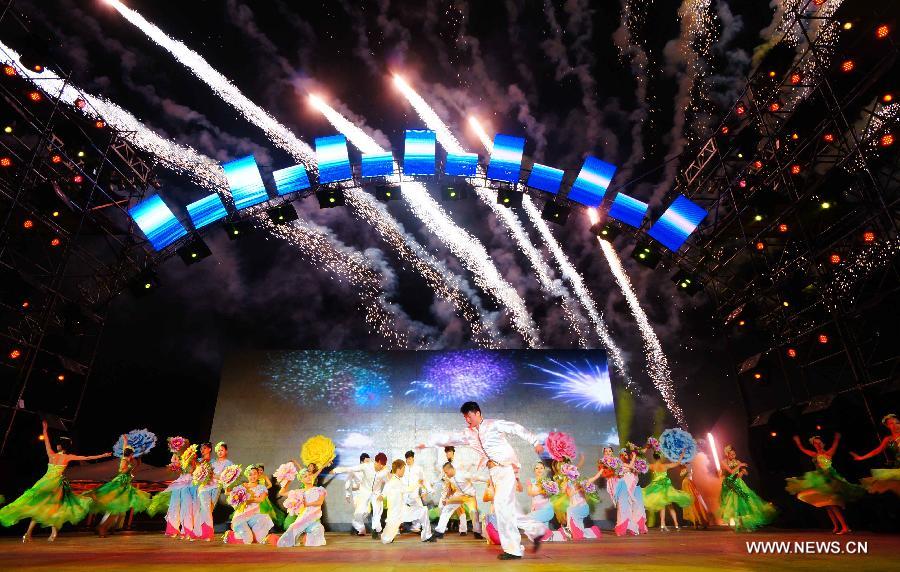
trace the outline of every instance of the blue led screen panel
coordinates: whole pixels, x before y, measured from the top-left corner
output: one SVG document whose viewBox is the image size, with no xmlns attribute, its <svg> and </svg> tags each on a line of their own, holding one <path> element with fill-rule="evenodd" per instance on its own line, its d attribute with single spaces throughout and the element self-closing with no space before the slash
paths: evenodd
<svg viewBox="0 0 900 572">
<path fill-rule="evenodd" d="M 361 158 L 361 177 L 386 177 L 393 174 L 393 156 L 391 152 L 383 153 L 364 153 Z"/>
<path fill-rule="evenodd" d="M 500 134 L 494 137 L 493 147 L 487 172 L 487 178 L 500 181 L 515 183 L 519 182 L 520 171 L 525 142 L 524 138 Z"/>
<path fill-rule="evenodd" d="M 159 195 L 154 195 L 129 209 L 129 214 L 156 250 L 161 250 L 187 234 L 187 230 L 175 216 Z"/>
<path fill-rule="evenodd" d="M 348 154 L 346 139 L 345 135 L 336 135 L 332 136 L 315 138 L 315 144 L 319 175 L 319 183 L 324 184 L 352 179 L 352 174 Z"/>
<path fill-rule="evenodd" d="M 403 174 L 413 176 L 420 175 L 427 176 L 435 174 L 436 134 L 431 130 L 406 130 L 403 169 Z"/>
<path fill-rule="evenodd" d="M 648 234 L 672 251 L 677 251 L 707 215 L 707 211 L 700 206 L 680 194 L 649 230 Z"/>
<path fill-rule="evenodd" d="M 599 206 L 617 168 L 613 165 L 605 162 L 592 156 L 588 156 L 585 160 L 584 164 L 567 196 L 571 200 L 589 207 L 595 207 Z"/>
<path fill-rule="evenodd" d="M 275 182 L 278 195 L 281 196 L 294 192 L 301 191 L 307 189 L 311 186 L 306 168 L 302 165 L 297 165 L 274 171 L 272 174 Z"/>
<path fill-rule="evenodd" d="M 186 206 L 187 211 L 191 219 L 193 226 L 198 230 L 226 217 L 228 213 L 218 194 L 213 193 Z"/>
<path fill-rule="evenodd" d="M 444 173 L 449 176 L 475 177 L 477 173 L 478 157 L 477 153 L 448 153 L 445 164 Z"/>
<path fill-rule="evenodd" d="M 261 177 L 255 158 L 251 155 L 226 163 L 223 167 L 236 209 L 241 210 L 268 200 L 268 196 Z"/>
<path fill-rule="evenodd" d="M 648 209 L 648 204 L 633 198 L 623 193 L 618 193 L 615 198 L 609 210 L 609 217 L 613 218 L 631 226 L 638 228 L 640 227 Z"/>
<path fill-rule="evenodd" d="M 526 185 L 532 188 L 555 194 L 557 193 L 562 182 L 565 171 L 537 163 L 534 163 Z"/>
</svg>

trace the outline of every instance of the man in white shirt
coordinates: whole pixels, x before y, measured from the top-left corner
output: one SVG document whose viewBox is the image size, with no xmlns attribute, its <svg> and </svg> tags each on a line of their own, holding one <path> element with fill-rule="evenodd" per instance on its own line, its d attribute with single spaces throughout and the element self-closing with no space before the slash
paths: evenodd
<svg viewBox="0 0 900 572">
<path fill-rule="evenodd" d="M 381 536 L 383 544 L 392 543 L 399 531 L 400 525 L 404 523 L 413 523 L 418 525 L 421 530 L 420 537 L 423 542 L 434 542 L 436 538 L 432 533 L 427 508 L 413 503 L 403 481 L 403 477 L 407 466 L 402 460 L 398 459 L 392 462 L 391 472 L 384 486 L 383 494 L 387 501 L 387 517 L 385 526 Z"/>
<path fill-rule="evenodd" d="M 415 453 L 412 451 L 406 451 L 405 456 L 406 467 L 404 474 L 403 481 L 407 488 L 409 502 L 415 506 L 425 506 L 423 498 L 426 494 L 432 493 L 433 489 L 431 483 L 427 482 L 424 470 L 420 465 L 415 464 Z M 412 532 L 419 532 L 418 525 L 413 525 Z"/>
<path fill-rule="evenodd" d="M 473 477 L 464 475 L 456 471 L 452 463 L 448 461 L 443 466 L 444 477 L 443 482 L 444 486 L 440 505 L 441 509 L 439 520 L 434 533 L 440 540 L 446 531 L 449 520 L 455 512 L 459 517 L 459 527 L 460 535 L 465 535 L 467 531 L 466 511 L 463 507 L 467 508 L 472 520 L 475 539 L 482 539 L 481 526 L 476 499 L 477 492 L 473 483 Z"/>
<path fill-rule="evenodd" d="M 351 497 L 354 510 L 352 521 L 353 528 L 358 536 L 366 536 L 365 519 L 372 510 L 373 487 L 377 477 L 377 473 L 383 469 L 384 465 L 378 466 L 377 459 L 374 465 L 368 454 L 364 453 L 360 455 L 360 463 L 354 466 L 346 467 L 338 467 L 332 470 L 332 474 L 349 474 L 348 483 L 351 483 Z M 380 530 L 380 519 L 381 513 L 379 509 L 378 520 L 378 527 Z M 375 524 L 373 519 L 373 530 Z"/>
<path fill-rule="evenodd" d="M 384 499 L 383 490 L 388 478 L 391 473 L 391 468 L 387 466 L 387 457 L 385 453 L 379 452 L 375 457 L 375 463 L 374 467 L 376 471 L 372 484 L 371 506 L 372 514 L 372 538 L 377 540 L 382 530 L 382 516 L 384 512 Z"/>
<path fill-rule="evenodd" d="M 507 435 L 515 435 L 532 445 L 537 454 L 543 453 L 543 446 L 535 435 L 517 423 L 503 420 L 484 419 L 477 402 L 465 402 L 460 410 L 468 426 L 464 431 L 447 435 L 436 435 L 430 439 L 429 446 L 468 446 L 480 456 L 479 467 L 487 467 L 495 487 L 494 508 L 503 551 L 498 559 L 520 559 L 524 551 L 519 530 L 521 528 L 532 542 L 535 551 L 539 548 L 540 540 L 548 529 L 545 524 L 521 513 L 516 504 L 516 474 L 520 466 L 516 453 L 507 440 Z M 423 449 L 427 444 L 420 444 Z"/>
</svg>

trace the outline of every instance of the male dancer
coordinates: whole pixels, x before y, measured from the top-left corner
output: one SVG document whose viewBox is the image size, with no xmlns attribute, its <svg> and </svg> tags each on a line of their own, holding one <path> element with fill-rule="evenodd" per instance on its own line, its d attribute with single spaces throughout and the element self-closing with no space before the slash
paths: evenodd
<svg viewBox="0 0 900 572">
<path fill-rule="evenodd" d="M 476 501 L 477 493 L 474 486 L 472 477 L 462 475 L 456 471 L 452 463 L 448 461 L 443 465 L 444 481 L 444 487 L 440 505 L 441 509 L 439 520 L 434 533 L 440 540 L 446 531 L 449 520 L 455 512 L 459 514 L 459 532 L 462 537 L 467 534 L 466 508 L 468 508 L 472 520 L 475 539 L 482 539 L 481 530 L 481 525 Z"/>
<path fill-rule="evenodd" d="M 423 468 L 419 465 L 415 465 L 415 453 L 412 451 L 406 451 L 405 456 L 406 469 L 402 478 L 409 494 L 407 498 L 413 507 L 424 507 L 423 494 L 434 492 L 431 484 L 426 481 Z M 417 524 L 413 524 L 412 531 L 419 532 L 419 528 Z"/>
<path fill-rule="evenodd" d="M 540 540 L 548 530 L 545 524 L 519 512 L 516 505 L 516 474 L 520 466 L 516 453 L 507 440 L 507 435 L 516 435 L 532 445 L 537 454 L 543 453 L 543 446 L 535 435 L 520 425 L 509 421 L 483 418 L 479 405 L 475 402 L 465 402 L 460 409 L 468 427 L 464 431 L 448 435 L 435 435 L 430 441 L 430 446 L 468 446 L 480 456 L 479 467 L 487 466 L 495 488 L 494 507 L 503 553 L 497 557 L 502 560 L 520 559 L 524 551 L 519 531 L 520 527 L 532 542 L 535 552 L 539 547 Z M 420 444 L 418 448 L 424 448 L 426 444 Z"/>
<path fill-rule="evenodd" d="M 351 499 L 354 509 L 352 524 L 357 536 L 366 536 L 365 520 L 371 510 L 373 486 L 377 477 L 376 473 L 385 466 L 378 466 L 377 459 L 374 465 L 367 453 L 361 453 L 359 464 L 351 467 L 338 467 L 332 470 L 332 474 L 340 474 L 345 473 L 349 474 L 348 483 L 351 483 L 350 488 Z M 378 523 L 380 529 L 380 513 Z"/>
<path fill-rule="evenodd" d="M 437 538 L 432 534 L 427 509 L 423 506 L 414 504 L 403 481 L 403 477 L 407 466 L 402 460 L 398 459 L 392 462 L 391 471 L 383 490 L 384 496 L 387 500 L 388 513 L 384 530 L 381 536 L 383 544 L 392 543 L 399 531 L 400 525 L 407 522 L 418 524 L 421 531 L 420 537 L 423 542 L 434 542 Z"/>
</svg>

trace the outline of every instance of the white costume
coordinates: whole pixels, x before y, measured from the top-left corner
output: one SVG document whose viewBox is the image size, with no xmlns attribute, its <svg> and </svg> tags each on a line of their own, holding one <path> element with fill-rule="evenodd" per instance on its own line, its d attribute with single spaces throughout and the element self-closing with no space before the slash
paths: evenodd
<svg viewBox="0 0 900 572">
<path fill-rule="evenodd" d="M 504 420 L 484 419 L 477 428 L 466 428 L 465 430 L 447 435 L 433 437 L 429 445 L 434 446 L 467 446 L 480 455 L 479 468 L 487 466 L 495 488 L 495 496 L 493 506 L 497 521 L 497 526 L 504 552 L 521 557 L 524 551 L 521 541 L 520 528 L 532 541 L 542 538 L 548 530 L 546 525 L 529 516 L 522 514 L 516 504 L 516 472 L 520 466 L 516 453 L 507 440 L 507 435 L 515 435 L 534 446 L 540 442 L 537 437 L 519 424 Z"/>
<path fill-rule="evenodd" d="M 421 527 L 420 540 L 424 541 L 431 537 L 431 528 L 427 508 L 423 506 L 413 504 L 402 480 L 392 473 L 384 484 L 383 494 L 387 501 L 388 512 L 385 527 L 381 537 L 382 543 L 386 544 L 392 542 L 398 533 L 401 524 L 407 522 L 416 524 Z"/>
<path fill-rule="evenodd" d="M 349 490 L 351 501 L 354 507 L 352 526 L 360 534 L 366 534 L 365 520 L 369 513 L 372 499 L 372 488 L 376 473 L 373 462 L 367 461 L 354 466 L 335 468 L 331 473 L 336 474 L 348 473 L 347 486 Z M 380 514 L 379 516 L 379 527 L 380 525 Z"/>
<path fill-rule="evenodd" d="M 421 495 L 423 488 L 426 493 L 434 492 L 432 486 L 426 478 L 425 472 L 420 465 L 413 464 L 413 466 L 407 465 L 402 480 L 413 503 L 418 506 L 423 506 Z"/>
<path fill-rule="evenodd" d="M 468 477 L 457 472 L 453 478 L 445 476 L 443 493 L 440 504 L 441 508 L 439 520 L 435 530 L 440 533 L 445 533 L 450 517 L 455 513 L 459 512 L 459 533 L 467 532 L 467 522 L 465 510 L 460 510 L 464 507 L 468 508 L 473 525 L 473 531 L 477 534 L 481 534 L 481 524 L 477 506 L 477 495 L 472 477 Z"/>
</svg>

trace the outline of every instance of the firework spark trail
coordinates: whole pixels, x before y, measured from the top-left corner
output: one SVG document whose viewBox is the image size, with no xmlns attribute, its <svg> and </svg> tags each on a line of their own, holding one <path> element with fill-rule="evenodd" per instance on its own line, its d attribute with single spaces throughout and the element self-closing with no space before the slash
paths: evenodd
<svg viewBox="0 0 900 572">
<path fill-rule="evenodd" d="M 393 347 L 410 347 L 410 341 L 402 327 L 390 327 L 412 322 L 399 307 L 388 301 L 385 287 L 393 287 L 395 278 L 388 267 L 373 260 L 374 250 L 366 255 L 342 243 L 327 229 L 305 221 L 295 221 L 293 225 L 274 226 L 259 206 L 253 216 L 257 225 L 268 229 L 272 234 L 292 243 L 306 256 L 326 269 L 340 282 L 346 281 L 358 290 L 364 302 L 360 306 L 364 313 L 366 322 L 385 340 L 391 340 Z M 192 148 L 164 138 L 148 128 L 134 116 L 108 100 L 82 91 L 46 68 L 40 74 L 19 63 L 20 55 L 4 44 L 0 43 L 4 62 L 14 66 L 19 74 L 30 79 L 51 98 L 57 99 L 74 107 L 79 99 L 85 102 L 80 111 L 92 119 L 102 119 L 136 147 L 154 156 L 165 166 L 175 172 L 187 176 L 204 188 L 230 200 L 230 194 L 224 172 L 220 164 Z"/>
<path fill-rule="evenodd" d="M 492 149 L 492 140 L 478 120 L 472 115 L 469 119 L 469 123 L 482 145 L 489 151 Z"/>
<path fill-rule="evenodd" d="M 612 245 L 607 241 L 598 238 L 601 248 L 613 274 L 625 298 L 629 308 L 640 329 L 648 360 L 649 374 L 654 384 L 662 396 L 668 410 L 682 426 L 687 427 L 683 412 L 676 400 L 675 390 L 667 360 L 660 342 L 639 302 L 628 277 Z"/>
<path fill-rule="evenodd" d="M 585 329 L 586 324 L 570 294 L 560 281 L 553 278 L 553 272 L 531 240 L 518 217 L 513 211 L 496 203 L 491 194 L 480 181 L 473 179 L 472 183 L 480 200 L 489 206 L 507 228 L 510 235 L 532 265 L 539 282 L 544 290 L 550 294 L 561 298 L 564 313 L 574 329 L 580 345 L 586 348 Z M 435 131 L 437 139 L 446 150 L 462 154 L 465 150 L 446 125 L 428 103 L 399 76 L 394 76 L 394 83 L 411 104 L 426 126 Z M 483 141 L 489 139 L 485 131 L 473 116 L 470 123 Z M 526 195 L 523 200 L 531 201 Z"/>
<path fill-rule="evenodd" d="M 448 300 L 463 316 L 469 323 L 477 342 L 494 346 L 499 335 L 491 319 L 483 313 L 480 302 L 474 292 L 468 287 L 469 297 L 461 293 L 466 286 L 464 279 L 452 273 L 432 256 L 423 259 L 419 256 L 428 252 L 384 209 L 380 209 L 371 204 L 371 199 L 361 191 L 348 190 L 347 194 L 351 208 L 356 216 L 370 223 L 383 238 L 398 251 L 400 257 L 422 273 L 428 283 L 435 288 L 437 294 Z M 183 65 L 192 71 L 194 75 L 209 86 L 221 99 L 235 108 L 249 121 L 263 130 L 272 142 L 312 170 L 317 166 L 312 148 L 248 98 L 224 76 L 207 63 L 203 57 L 167 35 L 136 12 L 129 9 L 116 0 L 108 0 L 128 21 L 143 31 L 149 38 L 168 51 Z M 369 137 L 362 132 L 353 134 L 357 139 L 361 136 Z M 314 105 L 322 102 L 317 98 L 313 98 Z"/>
<path fill-rule="evenodd" d="M 621 57 L 629 62 L 631 71 L 634 76 L 636 84 L 635 96 L 636 100 L 636 108 L 629 116 L 633 122 L 631 130 L 632 146 L 630 156 L 617 174 L 623 180 L 630 180 L 634 169 L 645 157 L 645 148 L 643 140 L 644 125 L 650 117 L 651 101 L 656 98 L 653 93 L 648 91 L 648 71 L 650 64 L 649 55 L 637 37 L 637 30 L 643 26 L 646 20 L 648 4 L 626 0 L 622 4 L 621 26 L 613 35 L 613 39 L 620 51 Z"/>
<path fill-rule="evenodd" d="M 522 298 L 500 274 L 496 267 L 490 260 L 488 253 L 480 241 L 463 230 L 454 223 L 439 204 L 431 197 L 422 183 L 410 182 L 401 182 L 401 196 L 409 205 L 414 214 L 421 220 L 432 233 L 439 237 L 473 274 L 478 285 L 493 295 L 511 311 L 514 328 L 525 338 L 527 344 L 533 348 L 539 345 L 539 335 L 528 310 Z M 365 153 L 382 153 L 386 151 L 366 133 L 321 100 L 316 100 L 315 105 L 338 131 L 344 134 L 352 144 Z"/>
</svg>

